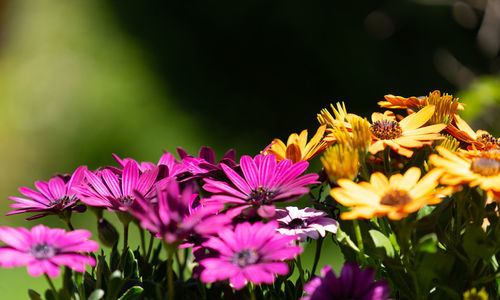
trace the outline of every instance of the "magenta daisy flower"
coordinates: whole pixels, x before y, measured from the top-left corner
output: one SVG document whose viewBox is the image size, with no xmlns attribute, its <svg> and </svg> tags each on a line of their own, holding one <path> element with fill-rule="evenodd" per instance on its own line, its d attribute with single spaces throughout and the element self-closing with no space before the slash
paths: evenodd
<svg viewBox="0 0 500 300">
<path fill-rule="evenodd" d="M 318 183 L 318 174 L 308 174 L 300 176 L 308 167 L 307 161 L 301 161 L 294 164 L 288 159 L 284 159 L 277 163 L 274 155 L 258 155 L 253 159 L 249 156 L 242 156 L 240 162 L 242 174 L 239 174 L 231 168 L 223 164 L 221 165 L 223 170 L 228 178 L 230 182 L 225 182 L 209 179 L 205 179 L 206 183 L 203 188 L 214 195 L 210 197 L 202 200 L 206 203 L 230 203 L 234 207 L 232 209 L 240 212 L 247 208 L 251 207 L 255 209 L 260 216 L 265 218 L 273 216 L 275 212 L 273 202 L 285 202 L 294 200 L 309 192 L 308 184 Z"/>
<path fill-rule="evenodd" d="M 384 280 L 374 281 L 374 277 L 375 271 L 371 268 L 361 270 L 357 264 L 351 263 L 345 263 L 342 269 L 340 276 L 336 277 L 330 266 L 325 266 L 322 270 L 322 277 L 315 277 L 303 287 L 308 296 L 301 298 L 301 300 L 318 300 L 341 299 L 372 300 L 380 300 L 387 299 L 391 292 L 387 283 Z"/>
<path fill-rule="evenodd" d="M 334 234 L 337 232 L 338 222 L 333 219 L 325 217 L 328 213 L 311 208 L 299 209 L 296 207 L 287 207 L 284 209 L 277 209 L 274 217 L 279 224 L 278 232 L 287 235 L 296 235 L 299 237 L 299 241 L 304 242 L 309 237 L 313 239 L 318 239 L 319 236 L 324 237 L 327 231 Z"/>
<path fill-rule="evenodd" d="M 136 164 L 141 174 L 147 171 L 154 170 L 157 166 L 159 169 L 159 179 L 163 179 L 161 178 L 176 176 L 185 172 L 185 167 L 178 161 L 175 158 L 171 153 L 165 152 L 160 158 L 156 165 L 150 162 L 140 162 L 140 163 L 135 160 L 130 158 L 126 158 L 122 159 L 115 154 L 112 154 L 115 159 L 121 168 L 125 167 L 127 163 L 131 162 Z M 109 167 L 113 169 L 115 168 Z"/>
<path fill-rule="evenodd" d="M 195 207 L 194 203 L 198 195 L 193 193 L 192 185 L 188 185 L 181 191 L 178 182 L 173 178 L 168 178 L 157 185 L 156 200 L 155 202 L 147 200 L 137 193 L 135 202 L 130 208 L 129 212 L 139 220 L 142 227 L 156 234 L 159 238 L 163 238 L 169 244 L 177 244 L 183 242 L 185 238 L 193 234 L 211 234 L 215 233 L 232 221 L 224 215 L 214 215 L 222 208 L 214 206 L 206 207 L 200 205 Z"/>
<path fill-rule="evenodd" d="M 131 161 L 128 161 L 120 175 L 107 168 L 94 174 L 93 172 L 85 170 L 86 185 L 78 187 L 77 190 L 81 200 L 88 205 L 99 207 L 105 207 L 109 210 L 114 211 L 127 211 L 134 198 L 134 191 L 147 198 L 151 196 L 158 174 L 158 168 L 146 171 L 139 175 L 139 169 L 137 164 Z"/>
<path fill-rule="evenodd" d="M 284 275 L 288 273 L 289 269 L 287 263 L 283 260 L 289 260 L 294 258 L 302 252 L 302 249 L 292 243 L 297 237 L 277 234 L 276 231 L 278 225 L 276 221 L 272 221 L 266 224 L 259 222 L 252 224 L 248 222 L 237 224 L 234 230 L 226 228 L 219 232 L 219 237 L 212 237 L 202 246 L 218 251 L 219 253 L 218 257 L 211 257 L 202 259 L 199 263 L 204 268 L 201 273 L 200 278 L 203 282 L 208 283 L 228 279 L 232 287 L 236 289 L 241 289 L 249 282 L 256 284 L 266 283 L 271 284 L 275 279 L 277 274 Z"/>
<path fill-rule="evenodd" d="M 34 183 L 38 191 L 23 187 L 19 188 L 19 191 L 28 198 L 14 197 L 7 198 L 16 202 L 10 205 L 11 208 L 17 209 L 6 214 L 7 215 L 29 212 L 40 213 L 26 219 L 30 220 L 42 217 L 51 214 L 61 215 L 72 212 L 85 212 L 86 206 L 77 204 L 79 199 L 76 197 L 74 188 L 81 184 L 84 177 L 84 173 L 87 168 L 86 166 L 81 166 L 70 176 L 57 175 L 48 181 L 38 181 Z"/>
<path fill-rule="evenodd" d="M 6 246 L 0 248 L 0 266 L 6 268 L 27 265 L 27 271 L 32 276 L 38 276 L 45 273 L 51 277 L 57 277 L 60 272 L 59 266 L 66 266 L 78 272 L 85 272 L 85 264 L 95 266 L 95 260 L 78 252 L 95 252 L 98 248 L 98 243 L 87 239 L 92 235 L 86 230 L 76 230 L 68 232 L 62 229 L 52 229 L 41 225 L 37 225 L 30 230 L 23 228 L 0 227 L 0 240 L 4 242 Z"/>
<path fill-rule="evenodd" d="M 221 178 L 226 179 L 223 170 L 222 172 L 221 164 L 228 166 L 233 169 L 238 166 L 235 161 L 236 152 L 233 148 L 227 151 L 218 163 L 217 163 L 215 159 L 215 155 L 214 151 L 209 147 L 205 146 L 200 148 L 198 157 L 194 157 L 190 155 L 183 149 L 179 147 L 178 149 L 178 153 L 182 160 L 183 165 L 185 166 L 187 171 L 191 174 L 192 177 L 210 177 Z"/>
</svg>

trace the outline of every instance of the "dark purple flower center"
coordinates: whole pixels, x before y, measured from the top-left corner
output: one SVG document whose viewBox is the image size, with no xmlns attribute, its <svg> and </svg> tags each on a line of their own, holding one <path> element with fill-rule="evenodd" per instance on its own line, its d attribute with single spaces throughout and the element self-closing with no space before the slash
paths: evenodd
<svg viewBox="0 0 500 300">
<path fill-rule="evenodd" d="M 384 120 L 375 121 L 370 127 L 370 131 L 373 135 L 382 140 L 389 140 L 394 139 L 398 137 L 402 134 L 402 130 L 398 122 L 391 120 L 384 119 Z"/>
<path fill-rule="evenodd" d="M 274 191 L 269 191 L 267 188 L 260 186 L 256 189 L 251 191 L 250 195 L 248 196 L 248 200 L 255 204 L 264 204 L 270 202 L 270 201 L 275 195 Z"/>
<path fill-rule="evenodd" d="M 66 195 L 62 197 L 63 198 L 53 200 L 49 202 L 49 206 L 59 206 L 64 207 L 70 203 L 71 203 L 77 200 L 76 199 L 74 196 L 70 196 Z"/>
<path fill-rule="evenodd" d="M 485 146 L 489 146 L 500 145 L 500 141 L 496 138 L 489 134 L 487 134 L 485 133 L 476 138 L 477 141 L 484 144 Z"/>
<path fill-rule="evenodd" d="M 412 199 L 408 192 L 403 190 L 392 190 L 388 192 L 381 198 L 380 204 L 384 205 L 395 206 L 403 205 L 411 202 L 413 200 Z"/>
<path fill-rule="evenodd" d="M 486 177 L 499 175 L 500 171 L 500 161 L 496 159 L 491 158 L 487 158 L 481 157 L 482 158 L 477 158 L 473 160 L 472 160 L 470 168 L 473 173 L 479 174 Z"/>
<path fill-rule="evenodd" d="M 259 260 L 259 256 L 256 250 L 254 249 L 246 249 L 238 252 L 233 255 L 231 262 L 236 265 L 243 267 L 254 264 Z"/>
<path fill-rule="evenodd" d="M 303 220 L 299 218 L 296 218 L 292 220 L 288 223 L 288 226 L 292 229 L 298 229 L 305 228 L 307 227 L 307 223 Z"/>
<path fill-rule="evenodd" d="M 131 196 L 124 196 L 117 199 L 125 206 L 130 206 L 134 200 L 135 199 Z"/>
<path fill-rule="evenodd" d="M 52 257 L 56 254 L 56 250 L 53 246 L 44 243 L 40 244 L 34 245 L 30 248 L 30 252 L 36 259 L 40 260 L 43 260 L 48 259 Z"/>
</svg>

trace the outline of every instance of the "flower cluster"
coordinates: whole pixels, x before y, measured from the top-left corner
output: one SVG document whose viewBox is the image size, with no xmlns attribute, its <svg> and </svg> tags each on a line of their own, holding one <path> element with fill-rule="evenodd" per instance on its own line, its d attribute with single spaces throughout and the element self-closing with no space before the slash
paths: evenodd
<svg viewBox="0 0 500 300">
<path fill-rule="evenodd" d="M 491 295 L 498 293 L 500 224 L 497 201 L 500 201 L 500 140 L 483 130 L 474 131 L 458 114 L 466 107 L 452 96 L 435 91 L 424 97 L 387 96 L 379 104 L 385 111 L 372 113 L 370 120 L 348 112 L 344 103 L 331 105 L 332 113 L 323 108 L 318 115 L 319 127 L 309 141 L 307 129 L 290 135 L 286 143 L 276 138 L 262 150 L 238 159 L 234 150 L 229 149 L 218 162 L 212 148 L 202 147 L 196 156 L 178 147 L 178 158 L 172 153 L 163 153 L 156 163 L 138 161 L 113 155 L 117 164 L 90 170 L 85 166 L 78 167 L 72 175 L 58 175 L 47 181 L 35 181 L 36 190 L 25 187 L 18 189 L 24 197 L 9 197 L 13 211 L 6 214 L 34 213 L 27 221 L 55 214 L 71 231 L 37 225 L 31 229 L 0 227 L 0 267 L 26 266 L 31 276 L 45 274 L 51 289 L 45 293 L 48 298 L 114 298 L 175 299 L 176 293 L 185 293 L 184 298 L 211 299 L 241 297 L 255 299 L 413 299 L 441 299 Z M 109 253 L 94 254 L 98 247 L 86 229 L 75 229 L 71 221 L 72 213 L 90 211 L 96 215 L 98 235 L 102 245 L 111 248 Z M 345 262 L 338 277 L 329 265 L 322 267 L 321 276 L 315 273 L 324 253 L 330 264 Z M 301 259 L 309 242 L 317 244 L 310 268 Z M 140 247 L 129 247 L 129 226 L 138 226 Z M 57 290 L 50 278 L 60 275 L 60 265 L 65 267 L 63 288 Z M 319 156 L 323 169 L 311 171 L 309 161 Z M 341 255 L 333 256 L 322 248 L 325 243 L 337 250 Z M 122 235 L 115 227 L 114 215 L 123 227 Z M 33 290 L 29 292 L 33 299 L 39 297 Z"/>
</svg>

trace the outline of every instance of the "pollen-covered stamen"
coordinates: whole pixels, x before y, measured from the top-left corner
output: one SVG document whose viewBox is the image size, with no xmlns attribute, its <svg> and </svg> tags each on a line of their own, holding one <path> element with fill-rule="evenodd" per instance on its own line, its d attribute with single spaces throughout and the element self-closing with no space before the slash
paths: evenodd
<svg viewBox="0 0 500 300">
<path fill-rule="evenodd" d="M 127 206 L 129 206 L 134 200 L 135 199 L 131 196 L 124 196 L 117 199 L 124 205 Z"/>
<path fill-rule="evenodd" d="M 489 176 L 495 176 L 500 174 L 500 161 L 496 159 L 492 158 L 487 158 L 481 157 L 472 160 L 470 168 L 472 172 L 488 177 Z"/>
<path fill-rule="evenodd" d="M 375 121 L 370 127 L 370 132 L 375 136 L 380 139 L 385 140 L 389 140 L 394 139 L 398 137 L 402 134 L 402 130 L 398 122 L 391 120 L 384 119 L 384 120 Z"/>
<path fill-rule="evenodd" d="M 256 189 L 251 191 L 250 195 L 248 196 L 248 200 L 252 202 L 254 204 L 259 204 L 257 205 L 268 203 L 273 198 L 275 194 L 273 191 L 269 191 L 267 188 L 260 186 Z"/>
<path fill-rule="evenodd" d="M 38 244 L 34 245 L 30 248 L 30 252 L 35 258 L 39 260 L 43 260 L 48 259 L 52 257 L 56 254 L 56 250 L 53 246 L 42 243 L 43 244 Z"/>
<path fill-rule="evenodd" d="M 476 138 L 476 142 L 477 141 L 485 145 L 486 146 L 492 146 L 499 145 L 500 147 L 500 141 L 496 138 L 489 134 L 485 133 Z"/>
<path fill-rule="evenodd" d="M 295 218 L 288 223 L 288 227 L 290 227 L 292 229 L 298 229 L 305 228 L 307 227 L 307 223 L 302 219 L 298 218 Z"/>
<path fill-rule="evenodd" d="M 259 260 L 259 256 L 257 251 L 254 249 L 246 249 L 235 253 L 232 258 L 231 261 L 232 263 L 241 267 L 245 267 L 245 266 L 254 264 Z"/>
<path fill-rule="evenodd" d="M 401 190 L 392 190 L 388 192 L 381 198 L 380 204 L 384 205 L 395 206 L 403 205 L 411 202 L 412 200 L 411 196 L 409 195 L 407 191 Z"/>
</svg>

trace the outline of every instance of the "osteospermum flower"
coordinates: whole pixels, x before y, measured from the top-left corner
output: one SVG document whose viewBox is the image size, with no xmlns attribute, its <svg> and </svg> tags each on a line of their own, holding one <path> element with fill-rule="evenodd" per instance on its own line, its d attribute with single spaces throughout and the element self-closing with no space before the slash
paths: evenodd
<svg viewBox="0 0 500 300">
<path fill-rule="evenodd" d="M 23 228 L 0 227 L 0 240 L 4 242 L 6 246 L 0 248 L 0 266 L 6 268 L 27 265 L 27 271 L 32 276 L 38 276 L 45 273 L 51 277 L 56 277 L 60 274 L 60 270 L 59 266 L 66 266 L 78 272 L 85 272 L 85 264 L 95 266 L 95 260 L 78 252 L 92 252 L 98 250 L 98 244 L 94 241 L 88 240 L 91 234 L 86 230 L 76 230 L 68 232 L 62 229 L 52 229 L 41 225 L 37 225 L 30 230 Z"/>
<path fill-rule="evenodd" d="M 324 155 L 320 158 L 325 171 L 330 181 L 335 182 L 339 179 L 344 178 L 353 180 L 356 176 L 358 172 L 359 166 L 359 152 L 346 145 L 342 144 L 336 144 L 331 147 L 325 151 Z"/>
<path fill-rule="evenodd" d="M 458 139 L 464 142 L 472 145 L 478 149 L 485 149 L 500 148 L 500 141 L 496 138 L 486 131 L 482 130 L 477 130 L 475 133 L 472 128 L 468 125 L 466 121 L 461 118 L 458 114 L 454 114 L 454 121 L 451 126 L 447 126 L 447 131 L 453 136 Z"/>
<path fill-rule="evenodd" d="M 373 141 L 369 148 L 370 154 L 375 154 L 383 150 L 388 146 L 399 154 L 410 158 L 413 154 L 412 148 L 420 148 L 425 145 L 432 144 L 433 141 L 443 139 L 439 132 L 445 128 L 446 124 L 437 124 L 428 126 L 424 126 L 434 114 L 435 108 L 432 104 L 425 107 L 418 112 L 410 115 L 398 122 L 396 119 L 380 113 L 376 113 L 372 114 L 372 123 L 370 129 L 373 137 Z"/>
<path fill-rule="evenodd" d="M 75 194 L 74 187 L 80 185 L 84 177 L 86 166 L 81 166 L 75 170 L 71 177 L 59 176 L 55 176 L 47 182 L 43 181 L 34 182 L 38 192 L 25 187 L 19 188 L 19 191 L 28 198 L 14 197 L 7 198 L 16 202 L 10 205 L 11 208 L 17 209 L 6 214 L 11 215 L 20 213 L 31 212 L 40 213 L 26 219 L 30 220 L 42 217 L 51 214 L 55 214 L 64 217 L 63 214 L 74 212 L 82 212 L 86 210 L 85 205 L 77 205 L 78 199 Z"/>
<path fill-rule="evenodd" d="M 452 185 L 467 184 L 472 187 L 478 186 L 484 190 L 488 191 L 492 190 L 496 191 L 500 191 L 500 153 L 497 151 L 481 151 L 474 155 L 467 156 L 464 154 L 453 153 L 441 147 L 437 147 L 436 149 L 440 155 L 433 154 L 429 156 L 429 162 L 438 170 L 442 172 L 440 179 L 441 184 Z"/>
<path fill-rule="evenodd" d="M 400 174 L 395 174 L 388 179 L 383 173 L 377 172 L 372 174 L 369 182 L 364 182 L 356 183 L 350 180 L 345 179 L 341 179 L 337 182 L 340 187 L 331 189 L 331 195 L 340 203 L 345 206 L 352 207 L 351 211 L 342 213 L 341 218 L 344 219 L 371 218 L 386 215 L 391 219 L 398 220 L 428 204 L 436 204 L 440 202 L 442 197 L 453 192 L 453 188 L 443 188 L 435 189 L 438 184 L 438 179 L 441 173 L 438 171 L 430 172 L 420 179 L 421 171 L 416 167 L 411 167 L 404 175 Z"/>
<path fill-rule="evenodd" d="M 320 236 L 325 238 L 326 232 L 330 232 L 334 234 L 337 232 L 338 224 L 336 220 L 326 217 L 328 213 L 311 208 L 298 209 L 297 207 L 287 207 L 283 209 L 277 209 L 276 212 L 275 218 L 279 225 L 278 232 L 282 234 L 298 236 L 298 240 L 302 242 L 306 240 L 308 236 L 313 239 L 318 239 Z"/>
<path fill-rule="evenodd" d="M 342 269 L 339 278 L 335 275 L 330 266 L 325 266 L 321 272 L 322 276 L 314 278 L 303 287 L 308 296 L 300 298 L 303 300 L 318 300 L 341 299 L 374 300 L 380 300 L 387 299 L 391 292 L 388 283 L 383 280 L 374 281 L 375 270 L 371 268 L 361 270 L 358 265 L 353 263 L 345 263 Z"/>
<path fill-rule="evenodd" d="M 158 168 L 147 170 L 139 174 L 139 169 L 137 164 L 128 160 L 121 174 L 117 174 L 109 169 L 105 169 L 95 174 L 93 172 L 86 170 L 85 175 L 88 184 L 77 188 L 81 200 L 88 205 L 99 207 L 105 207 L 109 210 L 114 211 L 127 211 L 134 198 L 134 191 L 148 198 L 152 193 L 154 185 L 156 181 L 158 173 Z"/>
<path fill-rule="evenodd" d="M 294 163 L 301 161 L 308 161 L 324 151 L 332 142 L 327 142 L 323 139 L 327 125 L 323 125 L 318 128 L 316 133 L 308 143 L 307 138 L 308 134 L 307 130 L 303 130 L 299 135 L 295 133 L 291 134 L 288 139 L 286 145 L 279 139 L 274 139 L 272 143 L 262 152 L 265 154 L 274 154 L 278 162 L 279 160 L 285 159 L 289 159 Z"/>
<path fill-rule="evenodd" d="M 129 212 L 139 220 L 142 227 L 156 234 L 158 238 L 162 238 L 169 244 L 178 244 L 191 234 L 214 234 L 232 221 L 224 215 L 215 215 L 222 207 L 213 206 L 205 207 L 200 205 L 196 206 L 194 203 L 198 195 L 193 192 L 191 185 L 186 186 L 184 190 L 180 190 L 179 183 L 173 178 L 169 178 L 157 185 L 157 190 L 156 195 L 157 201 L 153 202 L 146 199 L 140 194 L 136 194 L 136 198 L 134 204 L 130 207 Z"/>
<path fill-rule="evenodd" d="M 184 180 L 207 177 L 220 179 L 224 180 L 226 178 L 222 169 L 221 164 L 224 164 L 234 169 L 238 167 L 235 161 L 236 153 L 234 149 L 229 149 L 218 162 L 216 162 L 214 150 L 209 147 L 205 146 L 200 148 L 198 157 L 194 157 L 190 155 L 182 148 L 177 148 L 178 153 L 182 161 L 182 164 L 187 175 L 182 176 Z"/>
<path fill-rule="evenodd" d="M 219 237 L 212 237 L 202 246 L 218 251 L 219 256 L 202 259 L 199 263 L 204 267 L 200 277 L 203 282 L 208 283 L 228 279 L 232 287 L 238 290 L 242 288 L 249 282 L 256 284 L 266 283 L 270 284 L 276 279 L 276 274 L 284 275 L 289 272 L 288 264 L 283 260 L 290 260 L 302 252 L 301 248 L 290 243 L 297 238 L 294 236 L 281 235 L 276 232 L 278 225 L 276 221 L 272 221 L 266 224 L 259 222 L 254 223 L 253 225 L 248 222 L 237 224 L 234 230 L 228 229 L 224 229 L 219 232 Z"/>
<path fill-rule="evenodd" d="M 274 202 L 283 202 L 295 200 L 304 194 L 309 192 L 308 184 L 318 183 L 318 174 L 308 174 L 300 176 L 308 167 L 308 162 L 302 161 L 293 164 L 289 159 L 284 159 L 277 163 L 274 155 L 271 154 L 267 155 L 258 155 L 254 158 L 247 156 L 243 156 L 240 161 L 243 176 L 222 163 L 222 167 L 230 182 L 225 182 L 209 179 L 205 179 L 204 189 L 213 194 L 211 197 L 202 199 L 202 203 L 209 204 L 223 204 L 228 203 L 233 205 L 232 212 L 240 212 L 247 208 L 252 207 L 257 210 L 258 214 L 263 217 L 270 217 L 274 215 Z"/>
</svg>

